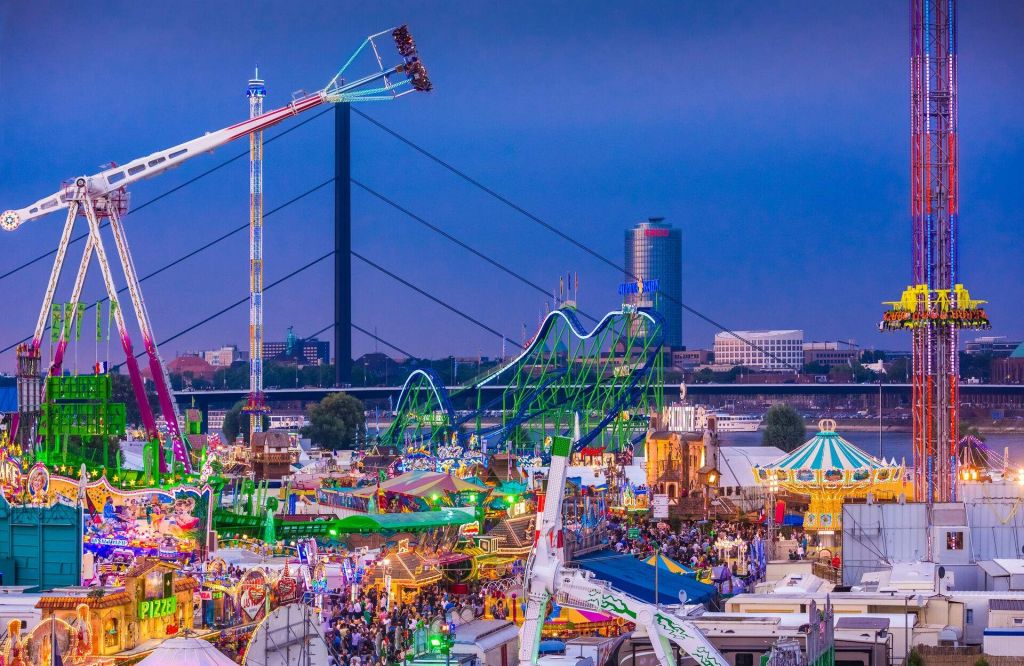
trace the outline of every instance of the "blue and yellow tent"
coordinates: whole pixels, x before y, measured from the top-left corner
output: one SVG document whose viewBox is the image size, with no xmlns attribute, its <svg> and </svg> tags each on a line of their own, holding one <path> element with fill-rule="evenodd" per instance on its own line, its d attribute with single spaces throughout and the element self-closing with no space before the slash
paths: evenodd
<svg viewBox="0 0 1024 666">
<path fill-rule="evenodd" d="M 674 574 L 689 575 L 693 575 L 695 570 L 687 566 L 673 560 L 664 555 L 659 555 L 655 556 L 653 555 L 649 558 L 644 560 L 645 564 L 652 566 L 657 566 L 661 569 Z"/>
</svg>

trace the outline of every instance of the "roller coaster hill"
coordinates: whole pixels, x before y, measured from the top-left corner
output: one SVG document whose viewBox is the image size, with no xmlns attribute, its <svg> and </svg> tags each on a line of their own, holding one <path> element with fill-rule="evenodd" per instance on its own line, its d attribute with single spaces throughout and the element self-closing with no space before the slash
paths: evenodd
<svg viewBox="0 0 1024 666">
<path fill-rule="evenodd" d="M 611 452 L 627 451 L 645 435 L 649 414 L 663 407 L 663 320 L 655 310 L 627 305 L 608 313 L 588 332 L 580 322 L 575 309 L 569 305 L 550 312 L 519 355 L 503 366 L 477 377 L 452 394 L 430 369 L 416 369 L 407 379 L 400 394 L 391 426 L 380 437 L 378 443 L 402 449 L 428 446 L 436 456 L 438 447 L 456 445 L 461 448 L 526 453 L 540 451 L 553 435 L 572 435 L 574 413 L 581 416 L 582 436 L 576 444 L 578 448 L 600 446 Z M 498 411 L 502 414 L 500 424 L 484 426 L 484 415 Z"/>
<path fill-rule="evenodd" d="M 392 426 L 380 437 L 379 443 L 407 451 L 430 449 L 430 457 L 437 461 L 487 446 L 487 451 L 519 451 L 534 455 L 541 454 L 555 435 L 571 436 L 576 448 L 603 446 L 610 451 L 627 452 L 647 433 L 648 414 L 662 407 L 663 368 L 662 363 L 663 329 L 661 315 L 651 310 L 626 305 L 607 314 L 588 333 L 569 306 L 550 312 L 520 354 L 504 366 L 483 375 L 451 395 L 435 373 L 418 368 L 403 385 Z M 279 502 L 268 494 L 266 485 L 247 481 L 234 490 L 232 504 L 214 510 L 215 530 L 230 543 L 255 544 L 312 537 L 333 543 L 352 533 L 401 530 L 446 531 L 481 518 L 479 497 L 453 497 L 453 506 L 414 514 L 359 514 L 336 519 L 295 522 L 274 514 Z M 482 426 L 484 414 L 498 410 L 504 415 L 499 425 Z M 483 402 L 484 387 L 502 387 L 500 397 Z M 579 414 L 579 434 L 574 432 L 574 417 Z M 469 402 L 474 408 L 455 410 Z"/>
</svg>

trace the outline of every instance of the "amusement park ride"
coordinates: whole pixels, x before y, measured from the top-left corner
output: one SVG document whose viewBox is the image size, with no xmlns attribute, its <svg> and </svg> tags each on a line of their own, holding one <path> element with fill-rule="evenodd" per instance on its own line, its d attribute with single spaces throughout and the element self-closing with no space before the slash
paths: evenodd
<svg viewBox="0 0 1024 666">
<path fill-rule="evenodd" d="M 582 436 L 577 414 L 573 438 L 561 436 L 553 438 L 550 464 L 543 504 L 539 508 L 539 523 L 535 532 L 535 543 L 525 569 L 525 580 L 527 603 L 523 624 L 520 629 L 519 664 L 525 666 L 538 663 L 538 652 L 543 624 L 549 602 L 555 600 L 560 605 L 585 610 L 600 611 L 634 624 L 649 636 L 654 652 L 662 666 L 670 666 L 677 663 L 672 654 L 673 642 L 701 666 L 729 666 L 728 662 L 691 622 L 658 605 L 651 605 L 613 588 L 606 582 L 595 580 L 590 572 L 565 566 L 563 546 L 562 508 L 567 478 L 568 461 L 574 442 L 577 447 Z"/>
<path fill-rule="evenodd" d="M 647 431 L 646 415 L 661 408 L 663 323 L 657 311 L 628 305 L 607 314 L 587 333 L 570 305 L 550 312 L 520 355 L 506 364 L 475 379 L 456 393 L 450 394 L 439 377 L 428 369 L 418 369 L 407 378 L 397 402 L 395 420 L 381 437 L 382 443 L 401 448 L 407 439 L 444 445 L 454 436 L 486 441 L 489 449 L 525 447 L 524 439 L 540 443 L 552 434 L 571 435 L 575 413 L 582 421 L 582 433 L 576 442 L 577 448 L 599 443 L 612 451 L 624 451 Z M 493 410 L 501 410 L 502 423 L 489 427 L 482 425 L 482 417 Z M 490 387 L 505 386 L 498 397 L 484 400 L 484 391 Z"/>
<path fill-rule="evenodd" d="M 958 145 L 957 8 L 955 0 L 911 0 L 911 188 L 913 253 L 912 286 L 907 287 L 899 301 L 891 302 L 880 326 L 883 330 L 910 330 L 912 337 L 913 445 L 916 499 L 927 503 L 956 501 L 957 469 L 956 443 L 959 437 L 959 361 L 958 338 L 960 329 L 983 329 L 991 327 L 985 310 L 979 307 L 985 301 L 973 300 L 960 282 L 958 237 L 959 229 Z"/>
<path fill-rule="evenodd" d="M 166 448 L 160 447 L 160 472 L 167 472 L 176 467 L 187 473 L 193 468 L 188 441 L 180 430 L 178 409 L 170 394 L 170 381 L 158 350 L 123 225 L 129 199 L 127 187 L 140 180 L 160 175 L 192 158 L 211 151 L 244 136 L 258 133 L 291 117 L 328 103 L 390 100 L 415 91 L 428 91 L 433 88 L 407 28 L 403 26 L 366 37 L 363 43 L 325 87 L 311 94 L 298 96 L 287 105 L 161 151 L 64 182 L 59 191 L 25 207 L 0 213 L 0 228 L 11 232 L 26 222 L 66 208 L 67 215 L 31 342 L 18 347 L 18 376 L 21 411 L 11 426 L 19 441 L 30 442 L 35 438 L 34 422 L 42 399 L 39 376 L 43 336 L 77 217 L 85 217 L 89 233 L 70 297 L 72 312 L 76 312 L 91 258 L 95 253 L 125 355 L 133 391 L 139 406 L 147 439 L 153 442 L 161 439 L 149 404 L 122 308 L 118 307 L 116 288 L 101 233 L 101 219 L 108 221 L 141 333 L 161 411 L 167 425 Z M 374 53 L 377 71 L 348 82 L 343 76 L 351 64 L 368 46 Z M 401 57 L 398 63 L 386 67 L 374 39 L 390 33 Z M 70 335 L 63 326 L 49 370 L 49 376 L 59 376 Z M 262 403 L 261 391 L 255 397 Z"/>
</svg>

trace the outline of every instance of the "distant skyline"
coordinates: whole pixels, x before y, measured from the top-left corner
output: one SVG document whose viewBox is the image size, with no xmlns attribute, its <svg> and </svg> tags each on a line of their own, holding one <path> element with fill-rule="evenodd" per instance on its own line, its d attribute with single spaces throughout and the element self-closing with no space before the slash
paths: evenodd
<svg viewBox="0 0 1024 666">
<path fill-rule="evenodd" d="M 245 86 L 257 64 L 268 88 L 266 109 L 285 105 L 295 89 L 321 87 L 368 33 L 408 22 L 437 89 L 360 109 L 621 265 L 623 230 L 654 215 L 682 230 L 684 302 L 734 330 L 803 328 L 807 340 L 854 339 L 865 347 L 909 349 L 909 336 L 876 332 L 884 301 L 896 298 L 910 279 L 908 2 L 834 3 L 792 2 L 585 3 L 235 3 L 2 3 L 0 16 L 0 210 L 20 207 L 56 190 L 61 180 L 164 148 L 246 118 Z M 1013 1 L 960 4 L 961 275 L 974 296 L 988 300 L 994 335 L 1024 337 L 1021 291 L 1024 274 L 1024 212 L 1018 202 L 1024 163 L 1024 43 L 1024 5 Z M 580 274 L 580 307 L 597 314 L 616 307 L 621 273 L 536 225 L 354 115 L 353 177 L 552 291 L 567 272 Z M 353 249 L 518 341 L 524 324 L 531 335 L 546 304 L 541 296 L 355 187 Z M 210 241 L 248 218 L 247 164 L 244 158 L 127 218 L 127 231 L 140 275 Z M 418 356 L 497 355 L 501 341 L 355 260 L 353 321 Z M 142 285 L 159 341 L 247 294 L 248 240 L 243 232 Z M 269 211 L 332 176 L 333 127 L 329 114 L 266 146 L 264 207 Z M 333 194 L 328 186 L 266 219 L 266 280 L 268 284 L 332 248 Z M 288 325 L 304 337 L 330 323 L 330 260 L 266 293 L 265 338 L 281 340 Z M 32 332 L 51 259 L 4 279 L 0 349 Z M 244 305 L 161 348 L 166 360 L 183 351 L 247 344 L 247 309 Z M 56 246 L 63 216 L 51 215 L 0 236 L 5 271 Z M 248 148 L 243 141 L 131 189 L 136 207 Z M 683 343 L 710 349 L 715 328 L 684 312 Z M 72 249 L 57 300 L 66 300 L 81 244 Z M 375 349 L 374 340 L 354 331 L 354 356 Z M 94 265 L 84 301 L 103 295 Z M 91 340 L 78 350 L 82 365 L 92 361 Z M 13 350 L 0 357 L 0 371 L 13 369 Z"/>
</svg>

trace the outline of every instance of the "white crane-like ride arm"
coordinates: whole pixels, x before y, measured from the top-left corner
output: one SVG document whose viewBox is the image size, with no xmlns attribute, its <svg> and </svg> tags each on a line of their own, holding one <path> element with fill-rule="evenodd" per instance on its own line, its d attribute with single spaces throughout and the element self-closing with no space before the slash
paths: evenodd
<svg viewBox="0 0 1024 666">
<path fill-rule="evenodd" d="M 632 623 L 646 630 L 661 666 L 674 666 L 671 647 L 673 643 L 703 666 L 729 666 L 728 662 L 691 622 L 655 605 L 648 604 L 611 587 L 609 583 L 593 579 L 593 573 L 564 566 L 562 523 L 561 519 L 568 462 L 573 440 L 567 437 L 552 437 L 552 454 L 542 512 L 538 517 L 534 548 L 527 563 L 525 575 L 526 611 L 520 633 L 519 666 L 531 666 L 538 663 L 538 651 L 545 612 L 549 601 L 553 599 L 563 606 L 603 612 Z M 579 417 L 576 415 L 574 441 L 580 440 Z"/>
<path fill-rule="evenodd" d="M 157 152 L 132 160 L 125 164 L 112 167 L 93 175 L 77 177 L 59 191 L 20 209 L 8 210 L 0 215 L 0 229 L 13 231 L 26 222 L 68 207 L 71 201 L 83 194 L 98 199 L 140 180 L 153 177 L 169 170 L 198 155 L 210 152 L 236 139 L 273 126 L 288 118 L 326 103 L 351 102 L 393 98 L 416 91 L 429 91 L 432 86 L 406 27 L 402 26 L 369 36 L 344 66 L 325 87 L 311 94 L 301 96 L 285 106 Z M 350 82 L 343 80 L 344 71 L 368 45 L 377 57 L 379 71 Z M 393 36 L 403 61 L 386 68 L 374 43 L 376 38 L 389 33 Z M 393 75 L 402 73 L 406 77 L 399 81 L 392 81 Z"/>
</svg>

